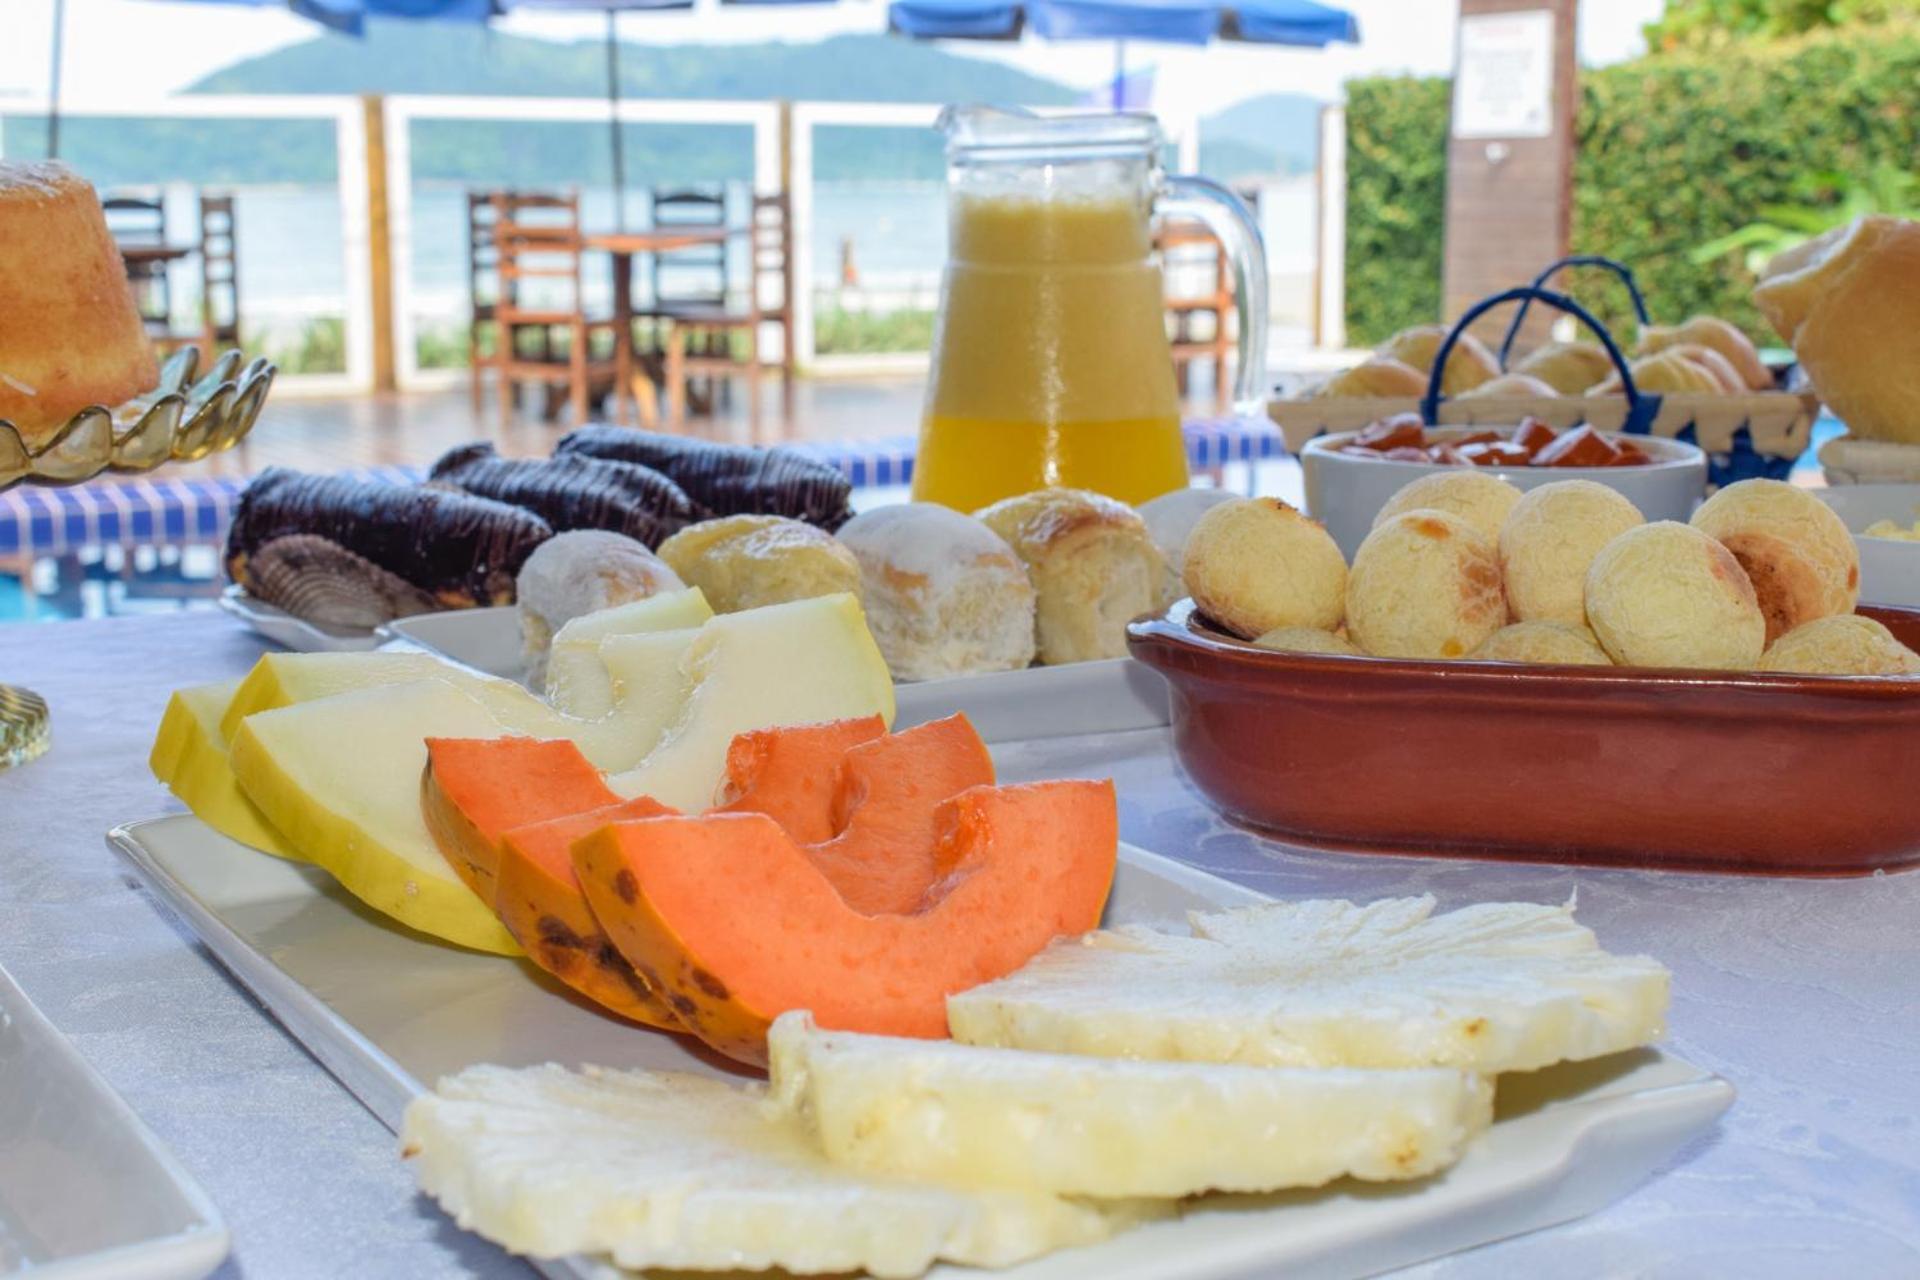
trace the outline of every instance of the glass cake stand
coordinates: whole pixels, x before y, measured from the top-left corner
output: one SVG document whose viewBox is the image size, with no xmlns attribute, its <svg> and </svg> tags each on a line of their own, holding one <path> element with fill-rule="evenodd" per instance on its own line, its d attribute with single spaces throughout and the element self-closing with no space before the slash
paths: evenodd
<svg viewBox="0 0 1920 1280">
<path fill-rule="evenodd" d="M 199 353 L 186 347 L 165 360 L 155 388 L 114 408 L 96 406 L 83 410 L 45 441 L 30 449 L 12 423 L 0 419 L 0 493 L 20 485 L 59 487 L 82 483 L 106 472 L 144 474 L 172 461 L 194 461 L 231 447 L 245 437 L 256 422 L 277 370 L 261 357 L 249 361 L 236 349 L 219 356 L 204 375 L 198 375 Z M 30 690 L 0 682 L 0 768 L 16 767 L 43 754 L 51 744 L 49 711 L 45 700 Z"/>
</svg>

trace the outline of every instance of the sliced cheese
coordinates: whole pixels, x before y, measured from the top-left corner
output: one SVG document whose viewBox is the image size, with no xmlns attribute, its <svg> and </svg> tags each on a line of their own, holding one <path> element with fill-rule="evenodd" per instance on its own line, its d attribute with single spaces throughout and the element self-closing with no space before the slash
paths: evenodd
<svg viewBox="0 0 1920 1280">
<path fill-rule="evenodd" d="M 484 704 L 444 678 L 362 690 L 247 716 L 232 741 L 231 762 L 238 785 L 295 850 L 331 873 L 341 885 L 372 908 L 415 929 L 463 946 L 515 956 L 521 951 L 490 908 L 463 883 L 439 851 L 424 822 L 419 799 L 428 737 L 499 737 L 506 731 Z"/>
<path fill-rule="evenodd" d="M 600 1254 L 622 1267 L 868 1273 L 881 1277 L 917 1276 L 938 1260 L 1001 1268 L 1055 1249 L 1095 1241 L 1168 1207 L 1126 1202 L 1095 1204 L 1033 1194 L 952 1190 L 839 1169 L 820 1155 L 799 1126 L 767 1105 L 764 1089 L 679 1074 L 587 1068 L 582 1074 L 548 1065 L 516 1070 L 493 1066 L 470 1067 L 410 1104 L 402 1128 L 403 1148 L 422 1187 L 461 1223 L 514 1252 L 539 1258 Z"/>
<path fill-rule="evenodd" d="M 602 645 L 608 638 L 697 628 L 714 616 L 703 595 L 697 588 L 667 592 L 576 618 L 563 625 L 550 644 L 543 692 L 556 708 L 577 717 L 596 718 L 607 714 L 616 703 L 615 679 L 602 658 Z"/>
<path fill-rule="evenodd" d="M 764 728 L 879 715 L 891 725 L 895 708 L 891 678 L 855 597 L 842 593 L 716 616 L 702 627 L 678 659 L 678 681 L 688 689 L 678 715 L 653 751 L 634 769 L 609 776 L 609 786 L 624 796 L 647 795 L 676 808 L 698 812 L 714 803 L 729 746 L 736 734 Z M 615 641 L 606 641 L 602 650 L 616 649 Z"/>
<path fill-rule="evenodd" d="M 1670 973 L 1652 958 L 1609 955 L 1567 907 L 1494 902 L 1435 916 L 1431 896 L 1356 904 L 1343 901 L 1278 902 L 1191 917 L 1192 936 L 1131 926 L 1054 944 L 1019 972 L 948 999 L 949 1024 L 955 1039 L 974 1044 L 1126 1058 L 1301 1066 L 1409 1067 L 1439 1065 L 1492 1074 L 1591 1058 L 1647 1044 L 1661 1035 L 1669 998 Z"/>
<path fill-rule="evenodd" d="M 812 1132 L 829 1160 L 850 1168 L 962 1186 L 1113 1197 L 1180 1197 L 1216 1190 L 1251 1192 L 1317 1186 L 1341 1176 L 1395 1181 L 1423 1176 L 1450 1165 L 1491 1119 L 1492 1082 L 1454 1069 L 1362 1070 L 1121 1061 L 822 1030 L 802 1011 L 777 1018 L 769 1034 L 773 1096 Z"/>
<path fill-rule="evenodd" d="M 241 791 L 230 768 L 227 738 L 221 728 L 222 719 L 242 681 L 237 679 L 181 689 L 171 695 L 148 760 L 153 774 L 201 820 L 225 836 L 277 857 L 305 860 L 279 836 L 256 806 Z"/>
</svg>

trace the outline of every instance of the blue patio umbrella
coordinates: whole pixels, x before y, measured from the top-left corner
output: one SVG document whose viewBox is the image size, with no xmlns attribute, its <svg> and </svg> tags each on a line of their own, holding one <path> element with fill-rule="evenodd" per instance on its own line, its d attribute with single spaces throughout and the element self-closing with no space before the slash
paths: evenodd
<svg viewBox="0 0 1920 1280">
<path fill-rule="evenodd" d="M 1050 40 L 1109 39 L 1116 41 L 1116 96 L 1124 79 L 1124 46 L 1128 39 L 1203 46 L 1216 39 L 1318 48 L 1336 42 L 1359 43 L 1359 25 L 1351 13 L 1313 0 L 891 0 L 888 26 L 896 33 L 919 39 L 1017 39 L 1025 29 Z"/>
</svg>

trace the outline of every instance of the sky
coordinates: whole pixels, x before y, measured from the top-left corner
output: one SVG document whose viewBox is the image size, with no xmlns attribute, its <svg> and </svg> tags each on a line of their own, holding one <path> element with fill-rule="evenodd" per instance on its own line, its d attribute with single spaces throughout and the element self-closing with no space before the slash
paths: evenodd
<svg viewBox="0 0 1920 1280">
<path fill-rule="evenodd" d="M 1156 98 L 1203 114 L 1262 93 L 1295 92 L 1333 101 L 1348 77 L 1389 72 L 1440 73 L 1451 64 L 1456 15 L 1454 0 L 1342 0 L 1361 22 L 1362 44 L 1312 51 L 1245 45 L 1216 45 L 1203 50 L 1146 45 L 1129 49 L 1129 69 L 1154 66 Z M 67 0 L 64 84 L 74 97 L 112 91 L 148 96 L 169 93 L 235 61 L 312 37 L 314 26 L 282 10 L 155 0 Z M 812 38 L 884 29 L 885 0 L 843 0 L 830 8 L 766 8 L 628 15 L 620 21 L 624 39 L 669 44 Z M 0 0 L 0 98 L 44 95 L 49 81 L 53 0 Z M 956 53 L 1002 61 L 1079 86 L 1104 84 L 1114 69 L 1113 47 L 1105 43 L 1049 44 L 1029 39 L 1013 46 L 960 41 L 947 46 Z M 1601 66 L 1641 53 L 1640 25 L 1658 15 L 1664 0 L 1587 0 L 1580 17 L 1579 47 L 1582 63 Z M 603 27 L 600 15 L 521 12 L 502 18 L 499 29 L 516 34 L 559 39 L 597 39 Z"/>
</svg>

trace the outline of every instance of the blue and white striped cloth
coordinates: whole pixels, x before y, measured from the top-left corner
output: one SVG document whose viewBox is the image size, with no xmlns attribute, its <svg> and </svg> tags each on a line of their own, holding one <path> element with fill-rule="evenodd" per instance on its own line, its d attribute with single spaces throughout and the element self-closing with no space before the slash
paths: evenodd
<svg viewBox="0 0 1920 1280">
<path fill-rule="evenodd" d="M 169 479 L 161 472 L 152 477 L 96 481 L 66 488 L 17 487 L 0 495 L 0 557 L 49 556 L 95 546 L 215 544 L 223 540 L 245 478 Z M 800 443 L 788 447 L 836 466 L 857 489 L 906 485 L 912 478 L 915 437 L 901 436 L 842 442 Z M 1205 419 L 1184 424 L 1190 461 L 1196 471 L 1286 456 L 1277 428 L 1265 420 Z M 351 474 L 398 484 L 417 483 L 425 473 L 421 468 L 388 467 L 354 470 Z"/>
</svg>

